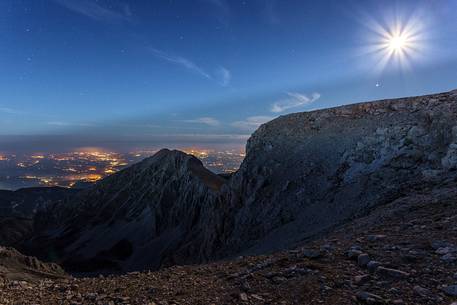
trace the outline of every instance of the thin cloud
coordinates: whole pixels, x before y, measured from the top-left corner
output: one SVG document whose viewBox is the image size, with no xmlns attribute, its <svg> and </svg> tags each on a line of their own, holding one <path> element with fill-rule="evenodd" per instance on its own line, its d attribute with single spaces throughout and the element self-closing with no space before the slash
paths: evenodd
<svg viewBox="0 0 457 305">
<path fill-rule="evenodd" d="M 220 68 L 216 71 L 216 75 L 217 75 L 219 80 L 219 84 L 224 87 L 229 85 L 231 80 L 231 72 L 227 69 L 223 67 L 218 67 Z"/>
<path fill-rule="evenodd" d="M 288 95 L 288 97 L 279 101 L 275 102 L 272 106 L 271 111 L 275 113 L 279 113 L 289 109 L 308 105 L 314 102 L 319 99 L 321 95 L 318 93 L 314 93 L 309 97 L 306 95 L 299 93 L 290 92 L 286 94 Z"/>
<path fill-rule="evenodd" d="M 174 64 L 181 66 L 194 72 L 208 79 L 212 79 L 212 77 L 203 69 L 190 60 L 186 58 L 179 56 L 171 55 L 160 50 L 154 48 L 150 48 L 150 49 L 154 56 Z"/>
<path fill-rule="evenodd" d="M 22 113 L 14 109 L 6 107 L 0 107 L 0 112 L 8 114 L 19 114 Z"/>
<path fill-rule="evenodd" d="M 200 117 L 200 118 L 189 120 L 184 120 L 181 122 L 191 123 L 204 124 L 210 126 L 215 127 L 220 125 L 220 123 L 217 119 L 210 117 Z"/>
<path fill-rule="evenodd" d="M 84 0 L 52 0 L 56 3 L 67 9 L 97 21 L 110 22 L 131 21 L 131 16 L 132 16 L 130 8 L 128 5 L 124 5 L 121 9 L 121 11 L 119 11 L 104 7 L 94 1 Z"/>
<path fill-rule="evenodd" d="M 222 66 L 217 69 L 215 73 L 210 74 L 204 69 L 192 61 L 184 57 L 170 54 L 161 50 L 151 47 L 149 49 L 154 56 L 167 62 L 180 66 L 193 72 L 205 78 L 216 82 L 222 86 L 228 86 L 231 80 L 231 73 L 229 70 Z"/>
<path fill-rule="evenodd" d="M 79 127 L 87 127 L 94 126 L 93 124 L 87 123 L 75 123 L 71 122 L 55 121 L 51 121 L 46 123 L 48 124 L 48 125 L 64 127 L 78 126 Z"/>
<path fill-rule="evenodd" d="M 252 130 L 257 128 L 262 124 L 267 122 L 275 118 L 276 117 L 268 116 L 251 116 L 242 121 L 236 121 L 231 123 L 231 127 L 232 126 L 236 128 L 244 130 Z"/>
</svg>

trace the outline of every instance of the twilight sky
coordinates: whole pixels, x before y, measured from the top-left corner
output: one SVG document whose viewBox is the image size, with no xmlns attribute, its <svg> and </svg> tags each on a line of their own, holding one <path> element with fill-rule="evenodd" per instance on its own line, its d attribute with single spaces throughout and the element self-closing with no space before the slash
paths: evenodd
<svg viewBox="0 0 457 305">
<path fill-rule="evenodd" d="M 362 101 L 446 91 L 457 88 L 457 0 L 427 1 L 390 1 L 218 0 L 98 0 L 1 0 L 0 8 L 0 150 L 26 148 L 39 150 L 92 145 L 123 146 L 171 145 L 175 143 L 212 145 L 244 142 L 258 125 L 280 115 Z"/>
</svg>

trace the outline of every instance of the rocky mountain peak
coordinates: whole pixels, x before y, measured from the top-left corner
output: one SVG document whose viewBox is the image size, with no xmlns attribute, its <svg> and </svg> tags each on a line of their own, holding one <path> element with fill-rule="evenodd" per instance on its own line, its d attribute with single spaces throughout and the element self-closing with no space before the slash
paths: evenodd
<svg viewBox="0 0 457 305">
<path fill-rule="evenodd" d="M 92 271 L 96 269 L 123 270 L 141 269 L 147 266 L 152 269 L 164 264 L 172 264 L 189 255 L 179 252 L 190 252 L 198 249 L 187 250 L 188 241 L 194 239 L 198 233 L 206 230 L 201 227 L 212 221 L 212 206 L 217 200 L 218 192 L 227 181 L 203 167 L 202 162 L 193 156 L 180 151 L 163 149 L 153 156 L 102 180 L 93 188 L 80 192 L 72 201 L 57 205 L 37 215 L 37 221 L 43 229 L 41 236 L 36 236 L 31 242 L 28 250 L 44 259 L 51 259 L 50 255 L 58 255 L 66 268 L 74 270 Z M 63 230 L 64 234 L 57 236 L 58 241 L 48 233 Z M 154 255 L 144 256 L 145 251 Z M 50 220 L 49 214 L 56 215 Z M 195 256 L 197 261 L 202 256 Z M 205 242 L 202 235 L 201 244 Z"/>
<path fill-rule="evenodd" d="M 157 165 L 165 171 L 170 170 L 174 172 L 172 174 L 179 172 L 185 172 L 196 177 L 205 185 L 213 191 L 218 191 L 226 181 L 219 176 L 206 169 L 201 161 L 194 156 L 190 155 L 178 150 L 162 149 L 155 154 L 139 163 L 139 167 L 143 169 L 150 167 L 156 167 Z"/>
</svg>

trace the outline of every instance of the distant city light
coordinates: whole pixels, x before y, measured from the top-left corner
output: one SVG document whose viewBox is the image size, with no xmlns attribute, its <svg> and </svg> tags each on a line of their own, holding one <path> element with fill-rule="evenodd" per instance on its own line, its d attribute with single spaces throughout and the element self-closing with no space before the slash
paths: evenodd
<svg viewBox="0 0 457 305">
<path fill-rule="evenodd" d="M 33 154 L 20 156 L 4 154 L 0 155 L 0 160 L 7 160 L 12 161 L 0 163 L 0 170 L 5 175 L 0 175 L 0 182 L 10 182 L 7 184 L 12 184 L 16 183 L 19 187 L 34 186 L 48 186 L 73 187 L 80 185 L 76 182 L 85 182 L 94 183 L 109 175 L 111 175 L 128 166 L 156 153 L 158 150 L 147 150 L 124 153 L 109 152 L 99 149 L 92 148 L 65 153 Z M 187 153 L 193 155 L 202 160 L 206 167 L 216 173 L 230 173 L 236 171 L 241 163 L 245 156 L 244 151 L 234 150 L 228 150 L 220 151 L 209 149 L 205 149 L 192 147 L 181 149 Z"/>
</svg>

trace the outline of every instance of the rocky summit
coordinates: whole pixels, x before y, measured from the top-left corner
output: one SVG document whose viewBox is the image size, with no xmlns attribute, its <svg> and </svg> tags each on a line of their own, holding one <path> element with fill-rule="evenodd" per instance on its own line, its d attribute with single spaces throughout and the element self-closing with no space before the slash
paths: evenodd
<svg viewBox="0 0 457 305">
<path fill-rule="evenodd" d="M 20 250 L 44 260 L 58 263 L 79 278 L 47 279 L 23 289 L 6 278 L 0 291 L 0 303 L 16 302 L 33 303 L 38 291 L 41 303 L 56 304 L 408 304 L 450 304 L 457 299 L 457 238 L 455 194 L 457 190 L 457 90 L 440 94 L 363 103 L 282 116 L 261 126 L 248 140 L 245 159 L 237 172 L 228 178 L 216 175 L 204 168 L 197 158 L 178 151 L 163 150 L 151 157 L 63 200 L 54 200 L 35 210 L 31 218 L 32 232 L 15 244 Z"/>
</svg>

